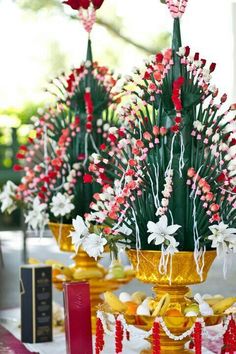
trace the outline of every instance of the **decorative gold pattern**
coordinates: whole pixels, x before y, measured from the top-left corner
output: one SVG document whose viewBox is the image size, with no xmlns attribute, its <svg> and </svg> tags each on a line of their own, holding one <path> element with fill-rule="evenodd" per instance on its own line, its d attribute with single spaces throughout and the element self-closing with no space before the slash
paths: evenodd
<svg viewBox="0 0 236 354">
<path fill-rule="evenodd" d="M 205 253 L 203 274 L 202 281 L 196 270 L 196 266 L 193 252 L 179 252 L 174 255 L 172 261 L 172 270 L 171 285 L 170 282 L 170 263 L 168 266 L 167 274 L 160 274 L 158 267 L 161 256 L 161 251 L 146 251 L 142 250 L 138 252 L 135 250 L 130 250 L 127 252 L 130 260 L 136 272 L 136 277 L 143 282 L 148 283 L 154 283 L 154 290 L 158 300 L 166 293 L 169 293 L 171 299 L 171 303 L 180 303 L 183 307 L 186 303 L 185 295 L 191 290 L 186 285 L 201 283 L 205 281 L 209 270 L 216 256 L 216 251 L 209 251 Z M 186 353 L 192 353 L 184 348 L 189 339 L 188 337 L 179 341 L 175 341 L 171 339 L 161 329 L 160 333 L 161 353 L 165 354 Z M 196 319 L 195 318 L 177 317 L 168 317 L 164 317 L 165 323 L 171 333 L 178 336 L 187 330 L 190 329 Z M 154 319 L 152 317 L 142 316 L 126 316 L 127 322 L 145 330 L 151 330 Z M 207 325 L 214 325 L 220 323 L 221 317 L 219 316 L 212 316 L 205 319 Z M 149 340 L 152 341 L 151 337 Z"/>
</svg>

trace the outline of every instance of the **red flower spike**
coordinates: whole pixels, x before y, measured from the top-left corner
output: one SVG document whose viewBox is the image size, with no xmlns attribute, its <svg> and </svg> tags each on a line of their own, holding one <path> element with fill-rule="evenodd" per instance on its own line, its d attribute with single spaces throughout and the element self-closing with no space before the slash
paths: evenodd
<svg viewBox="0 0 236 354">
<path fill-rule="evenodd" d="M 96 350 L 96 354 L 100 354 L 104 347 L 104 332 L 103 325 L 101 319 L 97 318 L 96 325 L 96 342 L 95 346 Z"/>
<path fill-rule="evenodd" d="M 212 63 L 210 66 L 209 71 L 210 69 L 210 73 L 211 73 L 215 70 L 216 66 L 216 63 Z"/>
<path fill-rule="evenodd" d="M 160 325 L 159 323 L 155 321 L 152 328 L 153 342 L 153 354 L 159 354 L 161 353 L 160 338 Z"/>
<path fill-rule="evenodd" d="M 88 174 L 84 174 L 83 178 L 83 182 L 86 184 L 91 183 L 93 182 L 93 178 L 92 175 Z"/>
<path fill-rule="evenodd" d="M 91 0 L 95 9 L 97 10 L 98 9 L 101 7 L 104 1 L 105 0 Z"/>
<path fill-rule="evenodd" d="M 202 326 L 200 322 L 196 322 L 195 325 L 194 332 L 193 336 L 194 340 L 195 354 L 202 354 Z"/>
<path fill-rule="evenodd" d="M 116 354 L 121 354 L 123 349 L 123 340 L 124 332 L 123 327 L 120 320 L 116 320 L 115 327 L 115 346 Z"/>
<path fill-rule="evenodd" d="M 17 164 L 16 163 L 13 167 L 13 171 L 18 172 L 18 171 L 22 171 L 23 169 L 23 167 Z"/>
</svg>

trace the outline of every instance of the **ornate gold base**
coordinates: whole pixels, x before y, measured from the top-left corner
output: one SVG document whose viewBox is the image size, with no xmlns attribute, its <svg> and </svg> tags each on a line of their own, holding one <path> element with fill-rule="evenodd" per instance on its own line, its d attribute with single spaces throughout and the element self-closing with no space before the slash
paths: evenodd
<svg viewBox="0 0 236 354">
<path fill-rule="evenodd" d="M 179 252 L 174 255 L 172 261 L 172 270 L 171 283 L 170 280 L 170 269 L 167 269 L 167 274 L 160 274 L 158 267 L 161 256 L 161 251 L 140 251 L 138 255 L 136 250 L 129 250 L 128 255 L 130 260 L 137 272 L 136 275 L 137 279 L 147 283 L 154 283 L 153 291 L 154 290 L 158 301 L 167 292 L 170 296 L 170 304 L 180 304 L 182 308 L 187 303 L 186 295 L 190 290 L 187 285 L 200 283 L 206 280 L 207 274 L 216 256 L 216 251 L 207 251 L 204 260 L 205 264 L 202 276 L 202 280 L 198 274 L 197 275 L 193 252 Z M 161 328 L 160 334 L 161 354 L 173 354 L 192 353 L 192 351 L 185 349 L 185 345 L 189 341 L 188 337 L 179 341 L 175 341 L 169 338 Z M 176 317 L 169 317 L 165 316 L 164 320 L 167 327 L 174 335 L 179 336 L 191 328 L 195 320 L 194 318 L 182 316 Z M 151 330 L 154 319 L 152 317 L 140 316 L 141 324 L 140 328 L 147 330 Z M 127 320 L 132 324 L 137 325 L 137 319 L 134 319 L 134 322 L 131 318 Z M 143 351 L 142 354 L 152 353 L 152 350 L 148 351 Z M 216 317 L 216 322 L 219 320 Z M 153 342 L 150 337 L 150 342 Z"/>
<path fill-rule="evenodd" d="M 72 225 L 66 224 L 49 223 L 49 227 L 53 235 L 54 236 L 61 251 L 74 253 L 72 258 L 74 262 L 70 267 L 72 271 L 73 277 L 73 281 L 85 281 L 89 282 L 90 286 L 91 313 L 92 321 L 92 327 L 93 333 L 95 333 L 96 325 L 96 314 L 98 305 L 103 302 L 101 295 L 106 291 L 113 291 L 117 290 L 120 286 L 129 282 L 134 276 L 128 276 L 123 279 L 106 279 L 107 270 L 101 265 L 93 258 L 89 257 L 88 254 L 81 249 L 78 250 L 76 255 L 74 247 L 71 242 L 71 237 L 67 237 L 72 229 Z M 57 282 L 53 284 L 58 290 L 62 291 L 63 287 L 63 282 Z"/>
</svg>

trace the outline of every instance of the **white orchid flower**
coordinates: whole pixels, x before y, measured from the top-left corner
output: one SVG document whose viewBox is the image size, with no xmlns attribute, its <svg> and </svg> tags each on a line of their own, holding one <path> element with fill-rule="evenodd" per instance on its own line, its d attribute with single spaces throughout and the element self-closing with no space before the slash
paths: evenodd
<svg viewBox="0 0 236 354">
<path fill-rule="evenodd" d="M 80 246 L 81 246 L 85 237 L 89 235 L 89 230 L 82 217 L 78 215 L 75 220 L 74 218 L 72 222 L 74 230 L 75 231 L 71 231 L 69 237 L 73 238 L 72 239 L 72 243 L 74 246 L 77 253 Z"/>
<path fill-rule="evenodd" d="M 168 227 L 168 220 L 166 215 L 162 215 L 164 216 L 161 216 L 158 222 L 156 223 L 149 221 L 147 225 L 148 229 L 148 232 L 152 234 L 148 236 L 148 241 L 149 245 L 153 240 L 155 244 L 155 246 L 164 244 L 169 245 L 174 245 L 175 248 L 175 239 L 172 235 L 182 226 L 176 224 L 170 225 Z"/>
<path fill-rule="evenodd" d="M 104 247 L 107 243 L 107 241 L 102 235 L 98 235 L 93 233 L 85 237 L 82 244 L 84 251 L 86 251 L 89 256 L 94 258 L 96 259 L 102 255 L 104 251 Z"/>
<path fill-rule="evenodd" d="M 209 228 L 212 233 L 212 234 L 207 238 L 212 241 L 212 247 L 217 249 L 217 253 L 219 254 L 224 253 L 224 254 L 231 250 L 235 253 L 236 253 L 236 228 L 229 228 L 227 224 L 225 224 L 221 222 L 217 225 L 213 225 L 209 227 Z"/>
</svg>

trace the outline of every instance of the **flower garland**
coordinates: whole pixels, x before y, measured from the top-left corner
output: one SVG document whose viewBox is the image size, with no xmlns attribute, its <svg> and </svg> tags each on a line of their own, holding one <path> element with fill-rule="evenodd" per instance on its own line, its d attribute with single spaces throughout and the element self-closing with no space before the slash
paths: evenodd
<svg viewBox="0 0 236 354">
<path fill-rule="evenodd" d="M 222 329 L 219 333 L 213 336 L 206 329 L 206 324 L 203 318 L 197 318 L 196 321 L 191 328 L 181 334 L 182 335 L 177 336 L 170 332 L 165 323 L 164 318 L 158 317 L 154 320 L 152 329 L 142 334 L 138 331 L 136 331 L 134 325 L 128 325 L 123 315 L 115 316 L 117 315 L 107 314 L 101 311 L 97 311 L 97 318 L 100 319 L 105 334 L 111 337 L 115 336 L 114 335 L 114 329 L 109 329 L 107 324 L 109 321 L 109 327 L 115 328 L 117 348 L 120 350 L 122 341 L 124 336 L 124 331 L 128 331 L 130 334 L 130 340 L 134 339 L 137 337 L 142 337 L 142 339 L 146 339 L 152 335 L 153 335 L 153 345 L 155 350 L 154 354 L 159 354 L 160 342 L 160 329 L 162 329 L 169 338 L 176 341 L 180 341 L 188 337 L 192 336 L 194 342 L 194 346 L 197 354 L 201 354 L 202 337 L 206 337 L 210 340 L 216 340 L 220 338 L 224 337 L 225 345 L 230 346 L 235 348 L 236 344 L 236 323 L 234 319 L 231 315 L 227 316 L 223 324 Z"/>
</svg>

